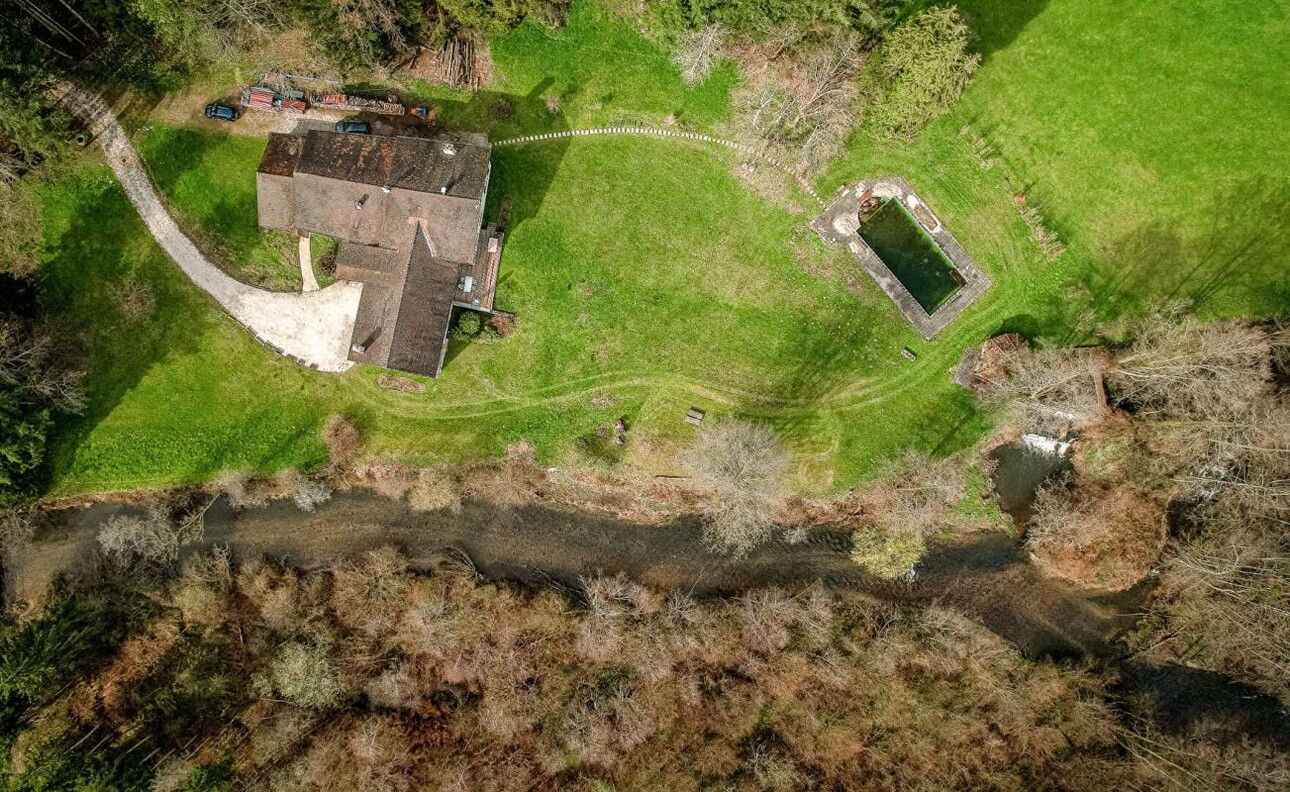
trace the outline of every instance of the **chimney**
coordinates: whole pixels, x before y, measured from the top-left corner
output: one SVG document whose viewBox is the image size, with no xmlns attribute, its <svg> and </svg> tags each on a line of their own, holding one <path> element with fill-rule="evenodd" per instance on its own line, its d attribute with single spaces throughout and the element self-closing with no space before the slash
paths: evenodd
<svg viewBox="0 0 1290 792">
<path fill-rule="evenodd" d="M 355 202 L 355 210 L 362 210 L 369 197 L 368 193 L 361 196 Z"/>
</svg>

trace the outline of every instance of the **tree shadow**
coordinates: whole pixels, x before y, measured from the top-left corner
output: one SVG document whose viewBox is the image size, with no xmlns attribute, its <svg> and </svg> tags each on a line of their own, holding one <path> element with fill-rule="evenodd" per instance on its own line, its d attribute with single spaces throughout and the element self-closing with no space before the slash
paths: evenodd
<svg viewBox="0 0 1290 792">
<path fill-rule="evenodd" d="M 1253 738 L 1284 751 L 1290 750 L 1290 716 L 1278 700 L 1257 688 L 1220 673 L 1171 663 L 1162 664 L 1130 663 L 1125 666 L 1114 692 L 1127 702 L 1129 711 L 1137 710 L 1166 732 L 1174 734 L 1205 734 L 1205 740 L 1227 745 Z"/>
<path fill-rule="evenodd" d="M 57 424 L 51 443 L 49 469 L 55 481 L 69 470 L 79 447 L 96 427 L 144 377 L 151 368 L 173 354 L 187 354 L 196 351 L 216 320 L 212 305 L 154 243 L 140 243 L 151 238 L 117 182 L 87 172 L 68 190 L 74 190 L 66 227 L 43 240 L 39 299 L 43 312 L 83 348 L 88 404 L 82 415 L 67 417 Z M 150 294 L 156 306 L 149 313 L 131 318 L 122 306 L 122 289 L 132 282 Z"/>
<path fill-rule="evenodd" d="M 1048 0 L 959 0 L 956 4 L 966 19 L 974 35 L 972 50 L 981 54 L 983 60 L 988 60 L 992 54 L 1008 47 L 1025 28 L 1047 5 Z"/>
<path fill-rule="evenodd" d="M 1290 233 L 1284 221 L 1290 213 L 1290 184 L 1258 179 L 1246 181 L 1213 195 L 1206 227 L 1191 236 L 1164 220 L 1142 225 L 1104 247 L 1101 264 L 1086 279 L 1093 308 L 1102 319 L 1140 311 L 1149 299 L 1186 300 L 1202 311 L 1211 305 L 1234 304 L 1256 314 L 1273 314 L 1290 302 L 1290 281 L 1285 276 L 1284 252 Z"/>
</svg>

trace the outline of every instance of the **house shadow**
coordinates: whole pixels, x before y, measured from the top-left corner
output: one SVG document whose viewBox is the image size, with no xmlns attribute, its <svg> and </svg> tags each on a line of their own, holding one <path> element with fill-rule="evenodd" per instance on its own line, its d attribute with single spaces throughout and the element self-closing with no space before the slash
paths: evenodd
<svg viewBox="0 0 1290 792">
<path fill-rule="evenodd" d="M 158 246 L 140 253 L 138 241 L 148 234 L 118 183 L 84 175 L 75 192 L 75 205 L 68 208 L 69 224 L 43 241 L 39 300 L 42 311 L 78 349 L 84 370 L 87 405 L 82 414 L 59 419 L 52 434 L 47 469 L 54 482 L 70 470 L 80 447 L 100 423 L 109 416 L 154 366 L 171 356 L 197 353 L 204 337 L 215 330 L 214 303 L 197 289 Z M 130 308 L 132 293 L 137 304 Z"/>
</svg>

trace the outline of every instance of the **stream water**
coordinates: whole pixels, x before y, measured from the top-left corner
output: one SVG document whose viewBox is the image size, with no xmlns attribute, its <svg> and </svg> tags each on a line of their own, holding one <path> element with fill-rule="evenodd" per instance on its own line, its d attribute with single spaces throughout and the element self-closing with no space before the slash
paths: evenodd
<svg viewBox="0 0 1290 792">
<path fill-rule="evenodd" d="M 857 589 L 889 601 L 918 605 L 942 602 L 967 612 L 1032 656 L 1110 655 L 1111 638 L 1130 622 L 1139 598 L 1136 593 L 1108 598 L 1093 595 L 1042 575 L 1030 565 L 1012 538 L 998 531 L 933 544 L 911 583 L 889 583 L 870 576 L 850 560 L 850 534 L 816 527 L 802 543 L 772 541 L 739 560 L 712 553 L 704 544 L 698 522 L 684 521 L 661 525 L 639 525 L 602 515 L 533 505 L 511 508 L 484 501 L 466 501 L 460 511 L 415 512 L 405 504 L 362 489 L 338 494 L 313 512 L 304 512 L 288 501 L 236 511 L 222 497 L 207 511 L 203 539 L 184 548 L 187 555 L 227 545 L 238 559 L 264 555 L 304 569 L 323 567 L 383 545 L 399 547 L 414 568 L 426 568 L 446 552 L 465 553 L 485 578 L 534 586 L 554 583 L 575 587 L 582 576 L 623 574 L 660 590 L 687 590 L 697 596 L 729 595 L 766 585 L 796 587 L 819 581 L 830 587 Z M 94 555 L 96 529 L 110 516 L 135 509 L 121 504 L 98 503 L 54 513 L 22 560 L 10 568 L 5 587 L 10 600 L 34 596 L 58 573 L 86 566 Z"/>
<path fill-rule="evenodd" d="M 207 512 L 204 538 L 183 550 L 192 555 L 219 545 L 229 547 L 236 558 L 266 556 L 306 569 L 324 567 L 377 547 L 391 544 L 405 553 L 414 568 L 426 568 L 447 553 L 467 555 L 484 578 L 530 586 L 576 586 L 582 576 L 620 573 L 661 590 L 686 590 L 701 597 L 727 595 L 766 585 L 797 587 L 820 581 L 827 586 L 855 590 L 885 601 L 911 605 L 944 605 L 967 613 L 1032 657 L 1087 659 L 1119 669 L 1125 692 L 1157 702 L 1156 709 L 1174 728 L 1185 728 L 1199 718 L 1212 723 L 1216 712 L 1229 719 L 1232 735 L 1258 734 L 1290 749 L 1290 719 L 1274 699 L 1224 677 L 1175 666 L 1151 666 L 1129 661 L 1116 636 L 1135 622 L 1149 589 L 1144 585 L 1116 595 L 1098 595 L 1040 575 L 1011 537 L 996 531 L 932 544 L 912 582 L 892 583 L 869 576 L 849 559 L 850 538 L 846 533 L 818 527 L 801 543 L 770 542 L 740 560 L 717 555 L 704 546 L 699 525 L 691 520 L 656 526 L 628 523 L 605 516 L 534 505 L 512 508 L 482 501 L 467 501 L 460 511 L 415 512 L 402 503 L 361 490 L 338 494 L 310 514 L 287 502 L 237 511 L 221 498 Z M 135 510 L 119 504 L 100 503 L 51 513 L 33 545 L 5 570 L 6 599 L 31 598 L 58 575 L 89 567 L 94 556 L 96 528 L 110 515 Z"/>
</svg>

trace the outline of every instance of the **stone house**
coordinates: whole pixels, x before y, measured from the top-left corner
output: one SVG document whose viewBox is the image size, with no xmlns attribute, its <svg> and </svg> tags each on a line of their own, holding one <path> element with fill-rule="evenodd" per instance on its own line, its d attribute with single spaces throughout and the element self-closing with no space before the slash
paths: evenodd
<svg viewBox="0 0 1290 792">
<path fill-rule="evenodd" d="M 489 181 L 491 146 L 481 134 L 429 139 L 348 134 L 313 129 L 304 135 L 271 134 L 257 173 L 259 226 L 302 235 L 319 234 L 337 238 L 336 278 L 363 284 L 349 355 L 351 361 L 433 377 L 442 369 L 450 320 L 455 306 L 491 314 L 503 236 L 495 226 L 482 226 Z"/>
</svg>

